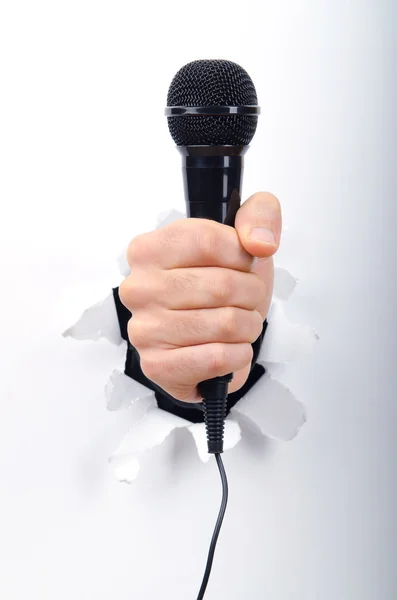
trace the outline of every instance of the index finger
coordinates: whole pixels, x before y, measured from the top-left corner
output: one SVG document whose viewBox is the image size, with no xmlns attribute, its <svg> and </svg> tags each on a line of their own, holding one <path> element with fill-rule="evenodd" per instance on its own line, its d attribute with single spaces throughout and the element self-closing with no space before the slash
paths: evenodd
<svg viewBox="0 0 397 600">
<path fill-rule="evenodd" d="M 206 219 L 194 218 L 186 218 L 169 224 L 157 230 L 142 234 L 133 239 L 127 250 L 127 259 L 130 266 L 150 263 L 163 269 L 169 269 L 208 266 L 228 268 L 248 272 L 252 269 L 253 257 L 244 249 L 235 228 Z"/>
</svg>

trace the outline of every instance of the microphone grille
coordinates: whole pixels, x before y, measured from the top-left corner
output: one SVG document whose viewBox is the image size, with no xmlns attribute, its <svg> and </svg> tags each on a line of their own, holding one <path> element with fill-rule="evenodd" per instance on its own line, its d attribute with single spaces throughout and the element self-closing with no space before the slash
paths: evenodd
<svg viewBox="0 0 397 600">
<path fill-rule="evenodd" d="M 233 62 L 225 60 L 196 60 L 182 67 L 174 77 L 169 88 L 167 99 L 167 106 L 225 106 L 258 105 L 255 87 L 248 73 L 239 65 Z M 249 145 L 257 128 L 257 116 L 239 115 L 201 115 L 199 116 L 183 116 L 171 117 L 167 119 L 170 132 L 174 142 L 178 145 Z"/>
</svg>

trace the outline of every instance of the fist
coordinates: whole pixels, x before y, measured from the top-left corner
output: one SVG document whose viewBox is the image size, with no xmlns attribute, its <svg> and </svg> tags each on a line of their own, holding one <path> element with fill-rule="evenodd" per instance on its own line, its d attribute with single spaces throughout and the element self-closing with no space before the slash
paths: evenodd
<svg viewBox="0 0 397 600">
<path fill-rule="evenodd" d="M 196 388 L 201 381 L 233 372 L 235 376 L 229 386 L 230 393 L 240 389 L 249 375 L 253 353 L 251 345 L 259 336 L 270 305 L 273 288 L 273 256 L 279 246 L 281 233 L 281 212 L 278 200 L 269 193 L 257 193 L 248 199 L 240 208 L 236 216 L 235 228 L 204 219 L 182 219 L 152 232 L 140 235 L 132 240 L 126 253 L 131 273 L 120 285 L 119 292 L 121 301 L 132 314 L 128 327 L 128 335 L 131 343 L 139 353 L 142 371 L 147 377 L 175 398 L 187 402 L 199 402 L 203 399 Z"/>
</svg>

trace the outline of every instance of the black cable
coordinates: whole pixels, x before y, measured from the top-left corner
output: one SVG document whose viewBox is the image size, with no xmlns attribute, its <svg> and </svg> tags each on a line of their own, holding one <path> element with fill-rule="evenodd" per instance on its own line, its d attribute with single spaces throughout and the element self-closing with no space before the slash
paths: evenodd
<svg viewBox="0 0 397 600">
<path fill-rule="evenodd" d="M 202 600 L 204 597 L 211 571 L 217 541 L 225 513 L 228 499 L 228 484 L 226 474 L 220 452 L 216 453 L 215 456 L 218 466 L 222 483 L 222 501 L 217 521 L 215 527 L 209 550 L 205 572 L 197 600 Z"/>
</svg>

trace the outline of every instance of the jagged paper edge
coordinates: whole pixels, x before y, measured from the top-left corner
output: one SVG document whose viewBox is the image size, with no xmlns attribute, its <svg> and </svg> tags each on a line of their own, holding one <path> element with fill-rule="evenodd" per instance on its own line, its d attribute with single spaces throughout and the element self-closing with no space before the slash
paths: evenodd
<svg viewBox="0 0 397 600">
<path fill-rule="evenodd" d="M 115 345 L 120 345 L 123 341 L 121 336 L 113 294 L 111 291 L 106 297 L 87 308 L 83 311 L 79 319 L 71 326 L 64 331 L 62 335 L 66 338 L 72 338 L 76 340 L 84 340 L 97 341 L 102 338 L 105 339 Z"/>
</svg>

